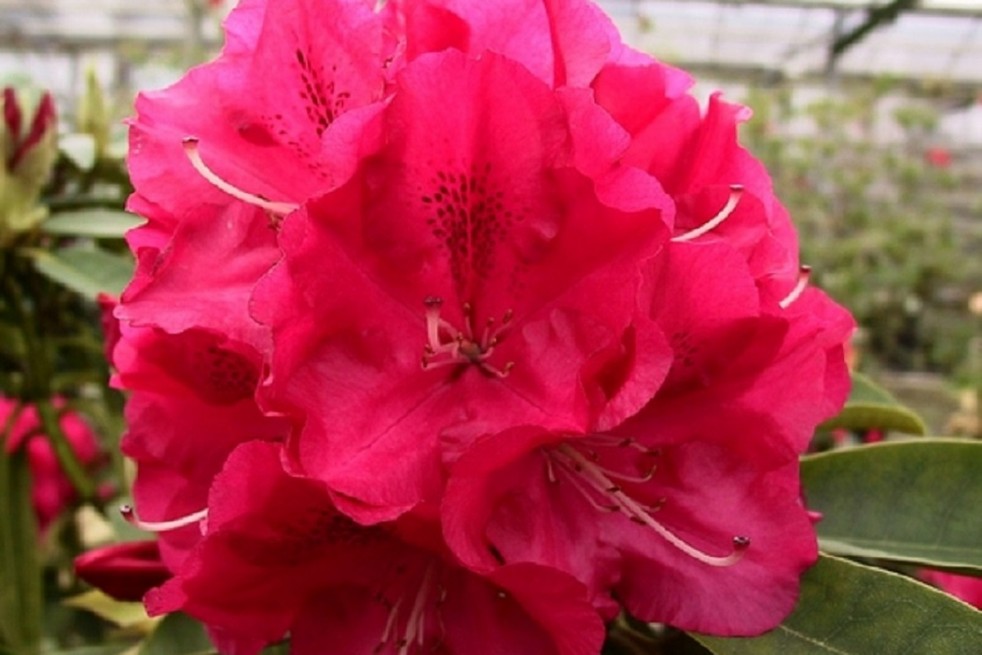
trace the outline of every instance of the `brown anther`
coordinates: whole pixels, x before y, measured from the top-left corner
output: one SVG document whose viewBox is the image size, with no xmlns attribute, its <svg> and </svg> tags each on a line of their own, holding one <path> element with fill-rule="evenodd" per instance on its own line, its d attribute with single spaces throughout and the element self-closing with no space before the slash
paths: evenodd
<svg viewBox="0 0 982 655">
<path fill-rule="evenodd" d="M 441 307 L 443 303 L 443 299 L 439 297 L 433 296 L 429 296 L 424 299 L 424 305 L 428 308 L 437 308 Z"/>
<path fill-rule="evenodd" d="M 735 536 L 732 541 L 734 548 L 739 550 L 743 550 L 749 547 L 751 542 L 750 538 L 745 536 Z"/>
<path fill-rule="evenodd" d="M 607 488 L 607 492 L 612 493 L 619 493 L 623 490 L 620 486 L 614 485 Z"/>
<path fill-rule="evenodd" d="M 505 324 L 509 323 L 512 319 L 514 315 L 513 311 L 512 309 L 508 309 L 505 313 L 502 319 L 502 323 Z"/>
</svg>

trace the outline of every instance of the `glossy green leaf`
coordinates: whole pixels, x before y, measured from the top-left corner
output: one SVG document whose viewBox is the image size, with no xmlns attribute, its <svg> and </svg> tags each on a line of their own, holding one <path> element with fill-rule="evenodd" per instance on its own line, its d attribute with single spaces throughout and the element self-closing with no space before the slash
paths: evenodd
<svg viewBox="0 0 982 655">
<path fill-rule="evenodd" d="M 824 514 L 817 527 L 822 548 L 833 553 L 915 563 L 938 568 L 982 571 L 982 442 L 952 439 L 921 439 L 884 443 L 809 456 L 802 459 L 802 482 L 809 507 Z"/>
<path fill-rule="evenodd" d="M 115 600 L 99 590 L 94 589 L 63 600 L 64 605 L 91 612 L 121 627 L 128 627 L 146 623 L 152 620 L 147 615 L 142 603 L 136 602 L 126 602 Z"/>
<path fill-rule="evenodd" d="M 140 218 L 126 212 L 108 209 L 100 208 L 58 213 L 50 217 L 41 225 L 41 229 L 49 234 L 98 238 L 122 238 L 127 231 L 139 225 L 143 222 Z"/>
<path fill-rule="evenodd" d="M 201 623 L 179 612 L 167 615 L 144 642 L 139 651 L 138 655 L 188 655 L 213 652 L 213 647 Z"/>
<path fill-rule="evenodd" d="M 73 246 L 52 252 L 40 250 L 32 250 L 27 253 L 33 260 L 37 270 L 54 281 L 84 296 L 93 300 L 102 292 L 118 295 L 130 279 L 133 269 L 132 261 L 128 257 L 114 254 L 94 247 Z"/>
<path fill-rule="evenodd" d="M 860 373 L 852 373 L 852 387 L 849 398 L 840 414 L 822 424 L 819 429 L 828 430 L 839 428 L 858 431 L 878 429 L 903 432 L 909 434 L 924 435 L 927 431 L 924 421 L 914 412 L 900 403 L 893 395 Z"/>
<path fill-rule="evenodd" d="M 818 564 L 803 575 L 801 596 L 797 608 L 779 627 L 764 635 L 752 638 L 724 638 L 693 635 L 716 655 L 975 655 L 982 653 L 982 613 L 933 588 L 894 573 L 823 555 Z"/>
</svg>

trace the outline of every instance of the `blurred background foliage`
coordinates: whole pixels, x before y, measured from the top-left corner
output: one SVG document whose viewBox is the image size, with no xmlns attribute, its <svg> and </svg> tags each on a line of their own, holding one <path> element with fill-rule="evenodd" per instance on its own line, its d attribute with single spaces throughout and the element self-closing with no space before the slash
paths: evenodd
<svg viewBox="0 0 982 655">
<path fill-rule="evenodd" d="M 745 144 L 764 161 L 800 232 L 803 261 L 813 266 L 815 283 L 851 309 L 862 329 L 859 339 L 868 369 L 938 372 L 968 383 L 975 373 L 969 353 L 971 339 L 978 334 L 978 320 L 970 311 L 970 299 L 982 289 L 982 195 L 976 193 L 982 170 L 971 158 L 939 144 L 937 132 L 938 113 L 933 104 L 909 98 L 883 112 L 883 100 L 894 87 L 887 79 L 795 106 L 790 86 L 762 87 L 752 90 L 745 98 L 756 114 L 744 131 Z M 886 120 L 899 130 L 901 139 L 886 144 L 875 137 Z"/>
</svg>

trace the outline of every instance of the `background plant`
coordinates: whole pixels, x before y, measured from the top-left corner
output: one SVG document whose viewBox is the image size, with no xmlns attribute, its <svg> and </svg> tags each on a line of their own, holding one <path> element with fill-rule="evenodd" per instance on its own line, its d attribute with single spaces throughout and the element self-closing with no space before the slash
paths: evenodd
<svg viewBox="0 0 982 655">
<path fill-rule="evenodd" d="M 793 217 L 800 233 L 803 260 L 813 266 L 816 283 L 851 309 L 864 331 L 868 364 L 891 369 L 933 371 L 969 378 L 966 355 L 975 324 L 967 307 L 970 296 L 982 287 L 982 227 L 971 218 L 982 206 L 964 192 L 971 183 L 967 160 L 944 146 L 938 132 L 937 98 L 931 104 L 915 97 L 895 95 L 890 81 L 843 88 L 806 102 L 788 86 L 755 88 L 746 101 L 756 111 L 744 134 L 746 143 L 764 162 L 773 177 L 776 189 Z"/>
</svg>

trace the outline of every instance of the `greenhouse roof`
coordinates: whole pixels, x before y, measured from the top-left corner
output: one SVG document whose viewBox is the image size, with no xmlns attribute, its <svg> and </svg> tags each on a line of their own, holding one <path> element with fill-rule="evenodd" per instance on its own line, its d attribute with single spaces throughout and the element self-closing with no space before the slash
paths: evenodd
<svg viewBox="0 0 982 655">
<path fill-rule="evenodd" d="M 970 85 L 982 83 L 982 0 L 601 0 L 600 4 L 616 19 L 629 41 L 665 59 L 695 69 L 710 69 L 724 74 L 761 73 L 793 78 L 822 75 L 831 68 L 842 75 L 871 76 L 890 75 L 904 78 L 938 80 Z M 186 35 L 186 0 L 0 0 L 0 50 L 81 52 L 136 40 L 165 44 L 181 42 Z"/>
<path fill-rule="evenodd" d="M 791 78 L 825 74 L 829 69 L 845 75 L 872 76 L 888 75 L 903 78 L 938 80 L 972 84 L 982 82 L 982 2 L 976 0 L 873 1 L 850 0 L 611 0 L 603 4 L 638 46 L 670 61 L 694 68 L 711 68 L 723 73 L 730 70 L 764 72 Z"/>
</svg>

